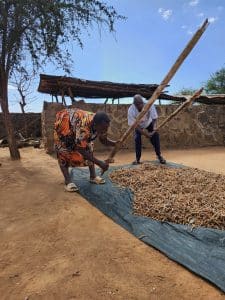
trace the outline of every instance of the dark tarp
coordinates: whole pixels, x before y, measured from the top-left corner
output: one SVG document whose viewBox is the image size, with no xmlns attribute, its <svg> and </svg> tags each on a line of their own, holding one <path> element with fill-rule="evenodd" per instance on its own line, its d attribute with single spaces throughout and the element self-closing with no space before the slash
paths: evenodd
<svg viewBox="0 0 225 300">
<path fill-rule="evenodd" d="M 173 260 L 179 263 L 195 273 L 208 280 L 220 288 L 225 293 L 225 231 L 203 228 L 199 227 L 194 229 L 188 226 L 165 222 L 156 221 L 150 218 L 134 215 L 132 213 L 132 200 L 133 196 L 130 190 L 125 188 L 121 188 L 111 182 L 107 175 L 104 175 L 106 181 L 106 185 L 95 185 L 89 183 L 89 172 L 86 168 L 71 170 L 71 175 L 75 183 L 79 186 L 80 194 L 84 197 L 93 205 L 137 237 L 144 242 L 156 248 Z M 177 167 L 179 165 L 169 164 L 173 167 Z M 108 173 L 116 168 L 113 166 Z"/>
</svg>

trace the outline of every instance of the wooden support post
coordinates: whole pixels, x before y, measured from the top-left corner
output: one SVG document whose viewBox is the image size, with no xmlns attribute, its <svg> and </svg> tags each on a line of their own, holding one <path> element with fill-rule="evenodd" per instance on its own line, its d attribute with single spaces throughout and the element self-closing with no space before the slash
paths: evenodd
<svg viewBox="0 0 225 300">
<path fill-rule="evenodd" d="M 182 110 L 186 107 L 190 106 L 193 101 L 200 96 L 203 90 L 203 88 L 200 89 L 193 94 L 193 96 L 192 96 L 184 102 L 172 113 L 160 124 L 159 125 L 156 130 L 157 132 L 160 129 L 168 122 L 173 118 Z"/>
<path fill-rule="evenodd" d="M 64 96 L 63 101 L 64 106 L 67 106 L 66 100 Z"/>
<path fill-rule="evenodd" d="M 206 19 L 202 26 L 199 28 L 191 39 L 186 46 L 173 65 L 161 83 L 154 92 L 144 107 L 144 108 L 138 115 L 133 125 L 128 128 L 128 129 L 123 135 L 120 139 L 120 144 L 117 144 L 112 151 L 106 161 L 111 160 L 115 155 L 119 149 L 121 144 L 125 141 L 130 134 L 138 125 L 143 117 L 147 112 L 155 101 L 159 96 L 163 90 L 167 85 L 185 59 L 194 47 L 206 29 L 209 24 L 208 19 Z"/>
<path fill-rule="evenodd" d="M 63 90 L 62 102 L 64 106 L 67 106 L 66 99 L 64 93 L 64 92 Z"/>
<path fill-rule="evenodd" d="M 107 97 L 104 103 L 104 107 L 105 113 L 107 109 L 106 109 L 108 101 L 108 99 Z"/>
<path fill-rule="evenodd" d="M 61 91 L 62 102 L 64 105 L 65 100 L 65 96 L 63 88 Z"/>
<path fill-rule="evenodd" d="M 72 104 L 74 101 L 75 103 L 74 95 L 73 95 L 71 87 L 68 87 L 68 92 L 71 99 Z"/>
</svg>

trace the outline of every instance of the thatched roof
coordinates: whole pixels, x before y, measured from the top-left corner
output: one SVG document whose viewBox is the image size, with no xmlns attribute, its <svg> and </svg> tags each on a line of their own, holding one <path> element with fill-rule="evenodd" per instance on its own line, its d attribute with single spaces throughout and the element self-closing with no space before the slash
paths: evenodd
<svg viewBox="0 0 225 300">
<path fill-rule="evenodd" d="M 202 104 L 213 105 L 225 105 L 225 94 L 217 94 L 211 95 L 202 95 L 194 100 L 194 101 Z M 187 97 L 191 97 L 189 96 L 175 96 L 166 94 L 162 94 L 160 97 L 160 99 L 173 101 L 174 102 L 183 102 L 187 100 Z"/>
<path fill-rule="evenodd" d="M 158 86 L 157 84 L 134 84 L 116 83 L 105 81 L 94 81 L 62 76 L 56 76 L 41 74 L 40 77 L 40 81 L 38 89 L 39 92 L 48 94 L 56 96 L 69 96 L 72 98 L 76 97 L 93 98 L 106 98 L 117 99 L 127 97 L 132 97 L 136 94 L 141 94 L 143 97 L 148 98 L 150 97 Z M 206 96 L 201 96 L 195 100 L 198 102 L 206 104 L 225 104 L 225 95 L 214 95 L 210 96 L 208 95 Z M 187 100 L 185 96 L 174 96 L 162 93 L 159 98 L 160 99 L 175 101 L 180 102 Z"/>
<path fill-rule="evenodd" d="M 71 91 L 73 96 L 73 97 L 96 98 L 118 98 L 131 97 L 136 94 L 140 94 L 147 97 L 151 95 L 158 86 L 157 84 L 134 84 L 116 83 L 105 81 L 95 81 L 87 80 L 76 78 L 46 75 L 40 74 L 40 81 L 38 89 L 39 92 L 45 93 L 53 95 L 60 95 L 71 96 Z"/>
</svg>

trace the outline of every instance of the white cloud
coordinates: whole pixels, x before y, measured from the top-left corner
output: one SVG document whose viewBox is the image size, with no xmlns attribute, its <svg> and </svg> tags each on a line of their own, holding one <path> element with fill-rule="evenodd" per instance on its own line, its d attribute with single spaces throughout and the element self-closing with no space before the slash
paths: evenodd
<svg viewBox="0 0 225 300">
<path fill-rule="evenodd" d="M 197 29 L 203 25 L 203 22 L 199 23 L 196 27 Z"/>
<path fill-rule="evenodd" d="M 204 17 L 204 13 L 202 12 L 196 15 L 201 18 Z"/>
<path fill-rule="evenodd" d="M 160 8 L 159 7 L 158 12 L 165 21 L 166 21 L 170 18 L 172 14 L 172 10 L 170 9 L 166 9 Z"/>
<path fill-rule="evenodd" d="M 211 17 L 208 19 L 209 23 L 213 23 L 218 20 L 218 17 Z"/>
<path fill-rule="evenodd" d="M 8 84 L 8 90 L 15 90 L 18 89 L 14 86 L 10 84 Z"/>
<path fill-rule="evenodd" d="M 190 6 L 197 6 L 199 2 L 199 0 L 191 0 L 189 3 Z"/>
<path fill-rule="evenodd" d="M 186 25 L 182 25 L 181 28 L 183 29 L 187 29 L 187 26 Z"/>
<path fill-rule="evenodd" d="M 188 35 L 193 35 L 193 31 L 189 30 L 187 32 Z"/>
</svg>

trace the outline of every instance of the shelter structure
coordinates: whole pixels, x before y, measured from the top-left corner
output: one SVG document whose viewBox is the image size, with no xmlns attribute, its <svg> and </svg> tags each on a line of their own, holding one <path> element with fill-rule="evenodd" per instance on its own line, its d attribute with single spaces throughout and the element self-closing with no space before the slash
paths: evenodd
<svg viewBox="0 0 225 300">
<path fill-rule="evenodd" d="M 115 100 L 118 100 L 122 98 L 132 97 L 136 94 L 141 94 L 145 98 L 149 99 L 159 85 L 155 84 L 137 84 L 117 83 L 106 81 L 95 81 L 76 78 L 61 76 L 57 76 L 41 74 L 40 79 L 38 90 L 39 92 L 49 94 L 52 96 L 52 103 L 55 97 L 56 102 L 61 102 L 66 105 L 66 97 L 70 97 L 72 103 L 76 102 L 75 98 L 78 97 L 93 99 L 99 98 L 104 99 L 106 104 L 110 98 L 113 104 Z M 212 104 L 221 104 L 225 105 L 225 94 L 221 95 L 202 95 L 195 100 L 196 102 L 209 105 Z M 176 96 L 167 94 L 167 92 L 162 92 L 159 97 L 159 101 L 160 99 L 166 100 L 174 102 L 183 102 L 187 100 L 187 96 Z M 61 101 L 60 101 L 58 97 L 61 97 Z"/>
</svg>

